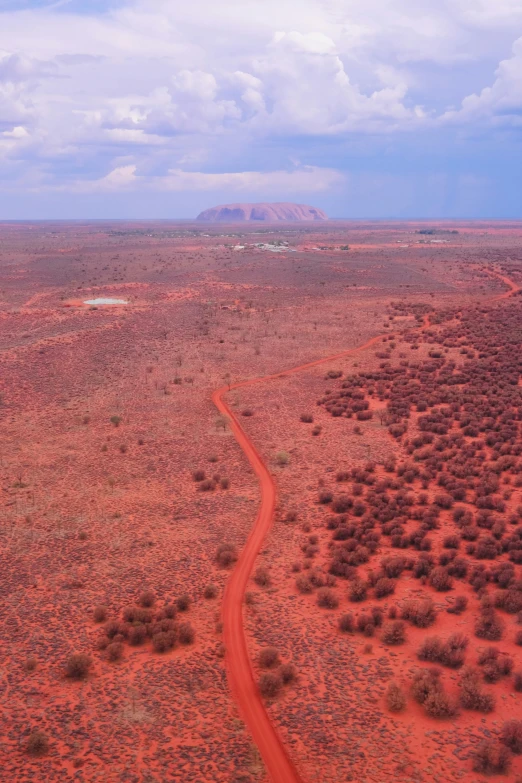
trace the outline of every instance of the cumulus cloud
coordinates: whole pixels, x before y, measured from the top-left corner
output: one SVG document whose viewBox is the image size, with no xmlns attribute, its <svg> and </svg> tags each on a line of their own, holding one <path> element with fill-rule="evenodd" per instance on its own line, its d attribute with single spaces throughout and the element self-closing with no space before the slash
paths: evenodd
<svg viewBox="0 0 522 783">
<path fill-rule="evenodd" d="M 522 43 L 518 40 L 509 56 L 514 31 L 522 22 L 521 0 L 395 0 L 394 4 L 375 0 L 259 0 L 177 3 L 167 0 L 123 0 L 112 10 L 78 16 L 68 4 L 0 13 L 0 165 L 12 172 L 33 167 L 43 188 L 78 188 L 78 168 L 82 170 L 86 188 L 98 187 L 109 192 L 138 187 L 168 189 L 219 187 L 269 187 L 276 182 L 284 189 L 334 187 L 342 163 L 324 159 L 324 138 L 346 146 L 356 136 L 390 138 L 427 133 L 440 127 L 518 124 L 521 106 Z M 461 62 L 467 62 L 457 109 L 445 105 L 444 85 Z M 308 167 L 286 170 L 300 144 L 305 150 Z M 489 84 L 484 82 L 485 63 L 491 66 Z M 270 149 L 277 149 L 277 159 L 270 160 Z M 317 153 L 310 143 L 317 138 Z M 254 149 L 263 159 L 256 162 Z"/>
</svg>

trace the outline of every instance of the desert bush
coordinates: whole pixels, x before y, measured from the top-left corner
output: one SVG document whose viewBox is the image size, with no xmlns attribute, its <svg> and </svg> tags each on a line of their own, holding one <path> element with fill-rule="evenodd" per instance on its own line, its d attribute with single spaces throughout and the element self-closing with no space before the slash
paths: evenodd
<svg viewBox="0 0 522 783">
<path fill-rule="evenodd" d="M 483 774 L 504 774 L 510 769 L 510 759 L 509 752 L 507 748 L 490 740 L 487 740 L 479 745 L 473 756 L 473 771 Z"/>
<path fill-rule="evenodd" d="M 514 673 L 513 682 L 513 686 L 515 691 L 518 692 L 522 692 L 522 672 L 516 672 Z"/>
<path fill-rule="evenodd" d="M 445 568 L 441 566 L 436 566 L 431 572 L 429 579 L 431 585 L 436 591 L 443 592 L 450 590 L 453 584 L 453 581 Z"/>
<path fill-rule="evenodd" d="M 278 674 L 280 675 L 283 684 L 288 684 L 296 679 L 297 675 L 297 670 L 293 663 L 288 662 L 281 665 L 278 670 Z"/>
<path fill-rule="evenodd" d="M 249 417 L 253 416 L 253 412 L 252 409 L 248 408 L 247 408 L 243 410 L 242 409 L 241 415 L 245 417 Z"/>
<path fill-rule="evenodd" d="M 211 583 L 207 584 L 204 590 L 204 598 L 207 599 L 211 599 L 215 598 L 218 594 L 218 590 L 217 586 Z"/>
<path fill-rule="evenodd" d="M 277 695 L 282 686 L 282 680 L 280 674 L 273 672 L 264 672 L 259 679 L 259 690 L 264 697 L 271 698 Z"/>
<path fill-rule="evenodd" d="M 109 661 L 114 662 L 118 661 L 122 658 L 123 652 L 123 644 L 118 641 L 114 641 L 106 647 L 106 651 L 107 657 Z"/>
<path fill-rule="evenodd" d="M 175 603 L 178 610 L 181 612 L 189 611 L 188 610 L 191 604 L 191 597 L 187 594 L 183 594 L 177 598 Z"/>
<path fill-rule="evenodd" d="M 436 688 L 441 688 L 440 679 L 440 672 L 435 669 L 423 669 L 416 672 L 413 677 L 411 689 L 413 697 L 418 703 L 423 704 L 431 691 Z"/>
<path fill-rule="evenodd" d="M 466 596 L 456 596 L 453 604 L 447 608 L 447 612 L 450 613 L 459 615 L 463 613 L 466 609 L 468 604 L 468 600 Z"/>
<path fill-rule="evenodd" d="M 381 638 L 384 643 L 390 645 L 398 645 L 404 643 L 406 638 L 405 629 L 405 623 L 400 620 L 396 620 L 387 623 L 384 625 Z"/>
<path fill-rule="evenodd" d="M 276 459 L 276 463 L 280 466 L 285 466 L 289 463 L 290 459 L 290 458 L 289 454 L 285 451 L 278 451 L 275 458 Z"/>
<path fill-rule="evenodd" d="M 459 668 L 464 663 L 465 657 L 465 651 L 468 645 L 468 638 L 462 634 L 458 633 L 454 633 L 445 641 L 439 637 L 433 636 L 425 638 L 421 645 L 418 652 L 418 656 L 420 660 L 443 664 L 452 668 Z"/>
<path fill-rule="evenodd" d="M 66 675 L 73 679 L 82 679 L 86 677 L 92 665 L 92 658 L 86 653 L 72 653 L 68 658 L 66 664 Z"/>
<path fill-rule="evenodd" d="M 42 756 L 48 753 L 49 747 L 49 741 L 47 735 L 41 730 L 36 730 L 31 732 L 27 740 L 26 749 L 29 754 L 33 756 Z"/>
<path fill-rule="evenodd" d="M 198 486 L 199 490 L 205 492 L 209 491 L 213 491 L 215 489 L 216 485 L 215 481 L 212 479 L 204 479 L 204 480 L 200 482 Z"/>
<path fill-rule="evenodd" d="M 502 638 L 504 630 L 504 623 L 492 609 L 483 609 L 477 618 L 475 624 L 475 634 L 477 637 L 491 641 L 497 641 Z"/>
<path fill-rule="evenodd" d="M 507 721 L 503 724 L 500 734 L 500 741 L 514 753 L 518 755 L 522 753 L 522 720 L 514 719 Z"/>
<path fill-rule="evenodd" d="M 266 668 L 270 669 L 280 665 L 279 654 L 277 648 L 270 646 L 262 649 L 259 654 L 259 664 L 262 668 Z"/>
<path fill-rule="evenodd" d="M 101 606 L 96 606 L 93 612 L 93 616 L 94 622 L 98 623 L 105 622 L 107 618 L 107 607 L 99 605 Z"/>
<path fill-rule="evenodd" d="M 386 701 L 389 710 L 393 712 L 400 712 L 406 707 L 406 697 L 400 686 L 396 682 L 391 682 L 388 687 L 386 695 Z"/>
<path fill-rule="evenodd" d="M 184 622 L 180 624 L 178 631 L 178 637 L 180 644 L 185 645 L 189 645 L 193 643 L 195 638 L 195 634 L 194 630 L 192 626 L 189 622 Z"/>
<path fill-rule="evenodd" d="M 349 633 L 353 632 L 355 624 L 353 614 L 349 613 L 344 613 L 339 619 L 338 624 L 339 630 L 345 633 Z"/>
<path fill-rule="evenodd" d="M 365 582 L 360 579 L 354 579 L 351 584 L 349 590 L 349 597 L 350 601 L 355 602 L 360 602 L 366 599 L 367 595 L 367 591 L 368 587 L 366 582 Z"/>
<path fill-rule="evenodd" d="M 339 482 L 345 482 L 349 480 L 349 476 L 350 474 L 346 471 L 338 471 L 336 475 L 336 481 Z"/>
<path fill-rule="evenodd" d="M 317 599 L 317 603 L 319 607 L 330 609 L 334 609 L 338 607 L 339 603 L 338 597 L 332 590 L 327 587 L 323 587 L 318 590 Z"/>
<path fill-rule="evenodd" d="M 220 479 L 220 485 L 221 489 L 225 490 L 229 489 L 230 485 L 230 480 L 228 477 L 224 477 Z"/>
<path fill-rule="evenodd" d="M 493 695 L 483 691 L 480 685 L 480 680 L 478 670 L 469 667 L 463 669 L 460 681 L 460 703 L 464 708 L 481 712 L 486 713 L 493 711 L 495 704 L 495 699 Z"/>
<path fill-rule="evenodd" d="M 128 634 L 128 639 L 130 644 L 134 646 L 138 646 L 144 643 L 147 637 L 147 630 L 145 626 L 140 624 L 130 628 Z"/>
<path fill-rule="evenodd" d="M 455 716 L 457 712 L 457 706 L 454 700 L 441 689 L 436 688 L 431 691 L 424 702 L 424 707 L 427 713 L 430 717 L 443 719 Z"/>
<path fill-rule="evenodd" d="M 403 606 L 401 614 L 402 618 L 409 621 L 417 627 L 422 628 L 430 626 L 436 620 L 436 613 L 433 601 L 429 598 L 424 599 L 415 599 L 407 601 Z"/>
<path fill-rule="evenodd" d="M 386 577 L 381 577 L 383 578 L 378 579 L 374 587 L 374 591 L 376 598 L 382 598 L 394 593 L 395 589 L 395 581 Z"/>
<path fill-rule="evenodd" d="M 271 582 L 270 575 L 268 569 L 264 567 L 260 566 L 256 570 L 254 574 L 254 580 L 257 585 L 262 587 L 266 587 L 270 586 Z"/>
<path fill-rule="evenodd" d="M 141 593 L 139 597 L 139 604 L 143 607 L 152 607 L 156 600 L 155 594 L 152 590 L 148 590 Z"/>
<path fill-rule="evenodd" d="M 206 474 L 204 470 L 200 469 L 193 471 L 193 478 L 195 482 L 199 482 L 203 481 L 206 477 Z"/>
<path fill-rule="evenodd" d="M 478 658 L 478 662 L 483 668 L 484 679 L 488 682 L 495 682 L 511 673 L 513 666 L 513 660 L 508 654 L 500 652 L 497 648 L 490 646 L 480 652 Z"/>
<path fill-rule="evenodd" d="M 333 494 L 331 491 L 325 490 L 321 490 L 318 495 L 318 502 L 321 504 L 325 505 L 331 503 L 333 499 Z"/>
<path fill-rule="evenodd" d="M 176 617 L 177 613 L 177 608 L 175 604 L 170 603 L 165 605 L 163 610 L 165 617 L 169 619 L 173 619 Z"/>
<path fill-rule="evenodd" d="M 167 652 L 172 649 L 175 643 L 175 634 L 167 631 L 159 631 L 152 636 L 152 643 L 154 651 L 159 653 L 163 653 Z"/>
<path fill-rule="evenodd" d="M 30 657 L 26 658 L 23 664 L 23 668 L 24 668 L 26 672 L 32 672 L 36 670 L 38 666 L 38 662 L 35 656 L 28 656 Z"/>
<path fill-rule="evenodd" d="M 351 496 L 345 495 L 340 495 L 335 497 L 332 503 L 332 509 L 335 513 L 342 514 L 346 513 L 354 505 Z"/>
<path fill-rule="evenodd" d="M 238 557 L 236 548 L 234 545 L 227 543 L 223 543 L 218 546 L 216 554 L 216 559 L 218 564 L 222 567 L 228 567 L 237 561 Z"/>
<path fill-rule="evenodd" d="M 295 579 L 295 584 L 298 591 L 303 594 L 311 593 L 313 591 L 314 587 L 309 577 L 305 574 L 301 574 Z"/>
<path fill-rule="evenodd" d="M 304 423 L 313 423 L 314 419 L 313 415 L 309 413 L 302 413 L 300 416 L 300 421 Z"/>
</svg>

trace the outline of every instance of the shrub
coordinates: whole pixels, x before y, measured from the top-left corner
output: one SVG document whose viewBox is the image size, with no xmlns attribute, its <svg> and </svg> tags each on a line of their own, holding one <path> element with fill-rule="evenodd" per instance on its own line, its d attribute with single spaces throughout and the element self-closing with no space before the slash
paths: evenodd
<svg viewBox="0 0 522 783">
<path fill-rule="evenodd" d="M 276 463 L 280 466 L 285 466 L 289 463 L 290 459 L 290 458 L 289 454 L 285 451 L 278 451 L 275 458 L 276 459 Z"/>
<path fill-rule="evenodd" d="M 424 640 L 418 652 L 418 656 L 420 660 L 438 663 L 454 668 L 459 668 L 464 663 L 465 657 L 465 651 L 468 645 L 468 638 L 462 634 L 454 633 L 445 641 L 436 636 L 428 637 Z"/>
<path fill-rule="evenodd" d="M 424 708 L 429 716 L 435 718 L 449 718 L 454 716 L 457 712 L 457 704 L 441 689 L 436 688 L 430 691 L 424 703 Z"/>
<path fill-rule="evenodd" d="M 107 608 L 104 606 L 96 606 L 93 612 L 93 616 L 94 622 L 99 623 L 104 622 L 107 618 Z"/>
<path fill-rule="evenodd" d="M 304 413 L 300 415 L 300 421 L 304 423 L 313 423 L 314 419 L 312 414 L 308 413 Z"/>
<path fill-rule="evenodd" d="M 405 632 L 405 623 L 400 620 L 396 620 L 387 623 L 384 625 L 381 638 L 384 643 L 390 645 L 398 645 L 404 643 L 406 637 Z"/>
<path fill-rule="evenodd" d="M 189 622 L 184 622 L 180 624 L 178 631 L 178 636 L 180 644 L 185 645 L 189 645 L 194 642 L 195 634 L 194 630 L 192 626 Z"/>
<path fill-rule="evenodd" d="M 115 641 L 108 645 L 106 649 L 107 657 L 109 661 L 114 662 L 118 661 L 122 658 L 123 652 L 123 645 L 120 641 Z"/>
<path fill-rule="evenodd" d="M 270 575 L 268 571 L 265 567 L 258 567 L 255 572 L 254 577 L 254 581 L 258 586 L 265 587 L 270 586 L 271 582 Z"/>
<path fill-rule="evenodd" d="M 504 676 L 510 674 L 513 666 L 513 661 L 511 657 L 505 653 L 501 653 L 498 649 L 490 646 L 481 652 L 478 658 L 478 662 L 483 668 L 484 679 L 488 682 L 496 682 Z"/>
<path fill-rule="evenodd" d="M 224 477 L 220 479 L 220 485 L 221 489 L 225 490 L 229 489 L 230 485 L 230 479 L 226 477 Z"/>
<path fill-rule="evenodd" d="M 386 577 L 381 577 L 383 578 L 378 579 L 376 583 L 374 588 L 375 596 L 378 598 L 382 598 L 394 593 L 395 589 L 395 581 Z"/>
<path fill-rule="evenodd" d="M 117 415 L 113 415 L 110 419 L 110 422 L 116 427 L 118 427 L 121 422 L 121 417 Z"/>
<path fill-rule="evenodd" d="M 26 748 L 28 753 L 33 756 L 43 756 L 49 751 L 49 741 L 47 735 L 41 730 L 35 730 L 28 737 Z"/>
<path fill-rule="evenodd" d="M 400 686 L 397 683 L 391 682 L 388 687 L 386 695 L 386 701 L 389 710 L 393 712 L 400 712 L 406 707 L 406 698 L 404 693 Z"/>
<path fill-rule="evenodd" d="M 430 578 L 430 583 L 434 589 L 440 592 L 444 592 L 450 590 L 452 587 L 453 581 L 445 568 L 441 566 L 437 566 L 431 571 Z"/>
<path fill-rule="evenodd" d="M 238 558 L 237 551 L 234 545 L 228 543 L 224 543 L 219 545 L 216 554 L 216 559 L 218 564 L 222 567 L 228 567 L 237 561 Z"/>
<path fill-rule="evenodd" d="M 296 579 L 295 583 L 298 591 L 303 594 L 311 593 L 313 590 L 313 585 L 309 577 L 305 574 L 300 574 Z"/>
<path fill-rule="evenodd" d="M 199 490 L 205 492 L 214 490 L 216 485 L 214 480 L 212 479 L 205 479 L 199 483 Z"/>
<path fill-rule="evenodd" d="M 504 630 L 504 624 L 493 609 L 483 609 L 475 622 L 475 634 L 477 637 L 491 641 L 497 641 L 502 638 Z"/>
<path fill-rule="evenodd" d="M 66 675 L 73 679 L 82 679 L 86 677 L 92 665 L 92 658 L 86 653 L 73 653 L 68 657 L 66 664 Z"/>
<path fill-rule="evenodd" d="M 407 601 L 404 606 L 401 614 L 403 619 L 407 620 L 417 627 L 422 628 L 430 626 L 436 620 L 436 613 L 433 601 L 429 598 L 424 599 L 416 599 Z"/>
<path fill-rule="evenodd" d="M 321 504 L 325 505 L 331 503 L 333 499 L 333 493 L 327 490 L 323 490 L 319 492 L 318 497 L 318 502 Z"/>
<path fill-rule="evenodd" d="M 262 695 L 269 698 L 275 697 L 282 687 L 282 680 L 280 674 L 273 672 L 264 672 L 259 679 L 259 689 Z"/>
<path fill-rule="evenodd" d="M 218 593 L 218 589 L 216 585 L 215 585 L 211 583 L 207 585 L 206 586 L 204 590 L 204 598 L 207 599 L 212 599 L 216 597 Z"/>
<path fill-rule="evenodd" d="M 359 631 L 370 637 L 374 635 L 375 627 L 372 616 L 365 613 L 363 613 L 357 617 L 357 627 Z"/>
<path fill-rule="evenodd" d="M 470 667 L 466 667 L 462 672 L 460 683 L 460 703 L 464 708 L 481 712 L 486 713 L 493 711 L 495 704 L 495 700 L 493 695 L 485 692 L 481 689 L 478 671 Z"/>
<path fill-rule="evenodd" d="M 349 633 L 353 632 L 354 628 L 354 619 L 353 614 L 349 613 L 344 613 L 339 619 L 338 624 L 339 630 L 345 633 Z"/>
<path fill-rule="evenodd" d="M 349 599 L 353 602 L 360 602 L 366 599 L 368 586 L 366 582 L 365 582 L 360 579 L 354 579 L 350 586 L 349 591 Z"/>
<path fill-rule="evenodd" d="M 521 630 L 517 632 L 515 638 L 515 644 L 522 646 L 522 630 Z"/>
<path fill-rule="evenodd" d="M 412 694 L 414 698 L 418 703 L 423 704 L 431 691 L 436 688 L 441 688 L 440 681 L 440 672 L 435 669 L 423 669 L 415 673 L 412 682 Z"/>
<path fill-rule="evenodd" d="M 275 667 L 280 664 L 279 655 L 277 648 L 273 647 L 265 647 L 260 651 L 259 656 L 259 664 L 262 668 L 266 668 L 270 669 Z"/>
<path fill-rule="evenodd" d="M 31 672 L 35 671 L 38 665 L 38 663 L 37 659 L 33 656 L 29 656 L 24 662 L 23 666 L 26 672 Z"/>
<path fill-rule="evenodd" d="M 175 636 L 173 633 L 166 631 L 159 631 L 153 635 L 152 640 L 153 649 L 159 653 L 163 653 L 167 652 L 173 648 L 175 641 Z"/>
<path fill-rule="evenodd" d="M 129 643 L 134 646 L 138 646 L 144 643 L 146 639 L 147 635 L 146 626 L 140 624 L 130 628 L 128 635 Z"/>
<path fill-rule="evenodd" d="M 522 720 L 511 719 L 503 724 L 500 735 L 500 741 L 514 753 L 518 755 L 522 753 Z"/>
<path fill-rule="evenodd" d="M 468 598 L 465 596 L 456 596 L 453 605 L 447 608 L 447 612 L 459 615 L 463 613 L 466 609 L 468 604 Z"/>
<path fill-rule="evenodd" d="M 187 594 L 183 594 L 177 598 L 175 603 L 178 610 L 181 612 L 189 611 L 188 610 L 191 604 L 191 597 Z"/>
<path fill-rule="evenodd" d="M 296 679 L 297 675 L 297 671 L 295 666 L 291 663 L 283 663 L 279 668 L 278 672 L 280 676 L 283 683 L 288 684 Z"/>
<path fill-rule="evenodd" d="M 242 411 L 241 415 L 245 417 L 249 417 L 253 416 L 253 412 L 251 409 L 247 408 Z"/>
<path fill-rule="evenodd" d="M 510 758 L 508 749 L 504 746 L 498 744 L 490 740 L 487 740 L 479 745 L 474 755 L 473 764 L 473 771 L 485 774 L 503 774 L 507 772 L 510 766 Z"/>
<path fill-rule="evenodd" d="M 317 603 L 319 607 L 330 609 L 334 609 L 338 607 L 339 601 L 337 595 L 330 589 L 326 587 L 323 587 L 318 590 L 317 599 Z"/>
<path fill-rule="evenodd" d="M 206 474 L 204 470 L 200 469 L 193 471 L 193 478 L 195 482 L 199 482 L 203 481 L 206 477 Z"/>
<path fill-rule="evenodd" d="M 148 590 L 141 593 L 139 598 L 139 602 L 142 607 L 151 607 L 154 605 L 156 598 L 155 594 L 152 590 Z"/>
<path fill-rule="evenodd" d="M 515 691 L 518 692 L 522 692 L 522 672 L 515 672 L 514 675 L 513 686 Z"/>
</svg>

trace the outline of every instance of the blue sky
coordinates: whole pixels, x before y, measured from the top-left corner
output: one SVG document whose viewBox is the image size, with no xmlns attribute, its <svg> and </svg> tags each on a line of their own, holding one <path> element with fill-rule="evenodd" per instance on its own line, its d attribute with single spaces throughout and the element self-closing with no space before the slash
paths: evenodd
<svg viewBox="0 0 522 783">
<path fill-rule="evenodd" d="M 336 217 L 522 217 L 522 1 L 516 0 L 233 0 L 180 2 L 173 0 L 0 0 L 0 219 L 91 218 L 189 218 L 216 202 L 288 200 L 314 204 Z"/>
</svg>

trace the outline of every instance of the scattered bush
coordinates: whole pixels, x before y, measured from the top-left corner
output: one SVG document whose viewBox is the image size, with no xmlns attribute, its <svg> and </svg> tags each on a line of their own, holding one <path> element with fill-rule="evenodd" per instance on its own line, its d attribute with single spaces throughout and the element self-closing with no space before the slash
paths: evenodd
<svg viewBox="0 0 522 783">
<path fill-rule="evenodd" d="M 218 590 L 217 586 L 211 583 L 207 585 L 206 586 L 204 590 L 204 598 L 207 599 L 211 599 L 215 598 L 218 594 Z"/>
<path fill-rule="evenodd" d="M 122 658 L 123 654 L 123 643 L 115 641 L 108 645 L 106 649 L 107 657 L 109 661 L 114 662 L 118 661 Z"/>
<path fill-rule="evenodd" d="M 296 667 L 291 663 L 283 663 L 279 668 L 278 672 L 284 685 L 292 682 L 296 679 L 297 675 Z"/>
<path fill-rule="evenodd" d="M 393 712 L 400 712 L 406 707 L 406 697 L 402 689 L 397 683 L 391 682 L 388 687 L 386 695 L 386 701 L 389 710 Z"/>
<path fill-rule="evenodd" d="M 259 664 L 262 668 L 266 668 L 270 669 L 280 665 L 279 654 L 277 648 L 273 647 L 266 647 L 261 650 L 259 654 Z"/>
<path fill-rule="evenodd" d="M 339 619 L 338 624 L 339 630 L 345 633 L 352 633 L 354 629 L 355 624 L 353 614 L 349 613 L 344 613 Z"/>
<path fill-rule="evenodd" d="M 382 598 L 394 593 L 395 589 L 395 581 L 386 577 L 382 577 L 378 579 L 374 587 L 374 591 L 376 598 Z"/>
<path fill-rule="evenodd" d="M 73 679 L 82 679 L 86 677 L 92 665 L 92 658 L 86 653 L 73 653 L 68 657 L 66 664 L 66 675 Z"/>
<path fill-rule="evenodd" d="M 400 620 L 396 620 L 387 623 L 384 625 L 381 638 L 384 643 L 390 645 L 398 645 L 404 643 L 406 638 L 405 631 L 405 623 Z"/>
<path fill-rule="evenodd" d="M 296 579 L 295 583 L 298 591 L 303 594 L 307 594 L 312 592 L 314 588 L 313 584 L 309 578 L 306 574 L 300 574 Z"/>
<path fill-rule="evenodd" d="M 271 582 L 270 575 L 268 571 L 265 567 L 258 567 L 254 574 L 254 580 L 257 585 L 262 587 L 266 587 L 270 586 Z"/>
<path fill-rule="evenodd" d="M 105 622 L 107 618 L 107 608 L 104 606 L 96 606 L 93 612 L 93 616 L 94 622 L 98 623 Z"/>
<path fill-rule="evenodd" d="M 42 756 L 48 753 L 49 747 L 49 741 L 47 735 L 41 730 L 34 730 L 29 736 L 27 742 L 26 749 L 29 754 L 33 756 Z"/>
<path fill-rule="evenodd" d="M 334 609 L 338 607 L 339 601 L 337 595 L 330 589 L 326 587 L 323 587 L 318 590 L 317 599 L 317 603 L 319 607 L 330 609 Z"/>
<path fill-rule="evenodd" d="M 429 598 L 424 599 L 416 599 L 410 600 L 405 603 L 401 613 L 402 618 L 409 621 L 417 627 L 422 628 L 430 626 L 436 620 L 436 613 L 433 601 Z"/>
<path fill-rule="evenodd" d="M 460 703 L 464 708 L 481 712 L 486 713 L 493 711 L 495 704 L 495 700 L 493 695 L 483 691 L 480 685 L 480 679 L 477 670 L 470 667 L 463 668 L 460 684 Z"/>
<path fill-rule="evenodd" d="M 468 645 L 468 638 L 462 634 L 458 633 L 454 633 L 444 642 L 440 637 L 434 636 L 425 638 L 418 652 L 418 656 L 420 660 L 443 664 L 452 668 L 458 668 L 463 665 L 465 658 L 465 652 Z"/>
<path fill-rule="evenodd" d="M 238 557 L 236 547 L 233 545 L 228 543 L 224 543 L 219 545 L 216 554 L 216 559 L 218 564 L 222 567 L 228 567 L 237 561 Z"/>
<path fill-rule="evenodd" d="M 142 607 L 152 607 L 156 600 L 155 594 L 152 590 L 148 590 L 141 593 L 139 598 L 139 602 Z"/>
<path fill-rule="evenodd" d="M 264 697 L 271 698 L 275 697 L 279 692 L 282 686 L 282 680 L 280 674 L 273 672 L 264 672 L 259 679 L 259 690 Z"/>
<path fill-rule="evenodd" d="M 486 608 L 481 611 L 475 622 L 475 635 L 480 638 L 490 641 L 498 641 L 502 638 L 504 630 L 504 623 L 492 609 Z"/>
<path fill-rule="evenodd" d="M 473 764 L 473 771 L 485 774 L 504 774 L 509 770 L 510 764 L 510 759 L 509 752 L 507 748 L 490 740 L 487 740 L 479 745 L 474 755 Z"/>
<path fill-rule="evenodd" d="M 180 644 L 185 645 L 189 645 L 194 642 L 195 634 L 194 630 L 192 626 L 189 622 L 184 622 L 180 624 L 178 631 L 178 636 Z"/>
<path fill-rule="evenodd" d="M 360 602 L 366 599 L 368 587 L 367 583 L 359 579 L 354 579 L 351 584 L 349 590 L 349 597 L 350 601 L 355 602 Z"/>
<path fill-rule="evenodd" d="M 314 419 L 312 414 L 308 413 L 304 413 L 300 415 L 300 421 L 304 423 L 313 423 Z"/>
<path fill-rule="evenodd" d="M 522 753 L 522 720 L 511 719 L 503 724 L 500 735 L 500 741 L 514 753 L 518 755 Z"/>
</svg>

